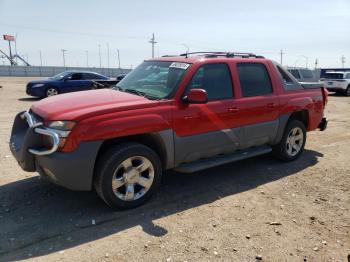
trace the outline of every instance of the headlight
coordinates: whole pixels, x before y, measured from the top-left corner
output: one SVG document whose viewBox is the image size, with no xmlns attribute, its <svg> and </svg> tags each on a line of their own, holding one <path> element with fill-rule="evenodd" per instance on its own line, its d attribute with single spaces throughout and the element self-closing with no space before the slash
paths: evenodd
<svg viewBox="0 0 350 262">
<path fill-rule="evenodd" d="M 64 131 L 68 131 L 72 130 L 76 123 L 77 122 L 71 121 L 50 121 L 52 122 L 48 122 L 47 127 L 58 130 Z"/>
<path fill-rule="evenodd" d="M 32 86 L 32 88 L 43 87 L 45 85 L 43 84 L 36 84 Z"/>
<path fill-rule="evenodd" d="M 60 139 L 59 145 L 59 149 L 63 148 L 71 131 L 75 125 L 77 123 L 73 121 L 51 121 L 47 123 L 47 127 L 53 130 L 54 130 L 54 132 L 58 134 Z"/>
</svg>

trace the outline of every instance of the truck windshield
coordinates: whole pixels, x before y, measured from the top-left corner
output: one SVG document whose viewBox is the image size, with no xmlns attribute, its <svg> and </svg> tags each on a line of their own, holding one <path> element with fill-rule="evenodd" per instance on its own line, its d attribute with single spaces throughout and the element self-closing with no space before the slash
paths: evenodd
<svg viewBox="0 0 350 262">
<path fill-rule="evenodd" d="M 326 73 L 325 76 L 326 79 L 343 79 L 344 74 L 342 73 Z"/>
<path fill-rule="evenodd" d="M 190 64 L 186 63 L 175 62 L 161 61 L 145 61 L 130 73 L 126 75 L 124 79 L 120 81 L 114 89 L 135 94 L 144 96 L 151 99 L 161 99 L 169 97 L 177 87 L 181 80 L 186 70 L 189 68 Z"/>
</svg>

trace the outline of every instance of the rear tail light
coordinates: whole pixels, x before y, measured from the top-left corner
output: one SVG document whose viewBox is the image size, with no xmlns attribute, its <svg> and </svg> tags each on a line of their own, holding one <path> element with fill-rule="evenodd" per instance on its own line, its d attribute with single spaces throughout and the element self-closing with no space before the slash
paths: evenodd
<svg viewBox="0 0 350 262">
<path fill-rule="evenodd" d="M 323 99 L 324 107 L 327 105 L 328 101 L 328 94 L 329 94 L 328 90 L 324 87 L 323 86 L 322 91 Z"/>
</svg>

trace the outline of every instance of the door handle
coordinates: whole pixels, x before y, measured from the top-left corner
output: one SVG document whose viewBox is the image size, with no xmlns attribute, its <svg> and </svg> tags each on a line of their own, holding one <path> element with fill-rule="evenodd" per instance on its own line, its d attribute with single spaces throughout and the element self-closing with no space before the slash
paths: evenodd
<svg viewBox="0 0 350 262">
<path fill-rule="evenodd" d="M 276 104 L 274 103 L 269 103 L 265 106 L 268 108 L 271 108 L 272 109 L 276 107 Z"/>
<path fill-rule="evenodd" d="M 239 110 L 239 108 L 235 107 L 230 107 L 232 108 L 228 108 L 228 112 L 233 113 L 237 113 Z"/>
</svg>

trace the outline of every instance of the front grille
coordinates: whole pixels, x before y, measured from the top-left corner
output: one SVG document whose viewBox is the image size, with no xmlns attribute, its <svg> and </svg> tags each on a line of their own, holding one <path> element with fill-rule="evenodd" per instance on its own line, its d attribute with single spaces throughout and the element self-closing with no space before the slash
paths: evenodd
<svg viewBox="0 0 350 262">
<path fill-rule="evenodd" d="M 30 109 L 29 112 L 33 119 L 34 124 L 35 123 L 39 123 L 39 122 L 43 123 L 44 119 L 40 116 L 35 113 Z"/>
</svg>

